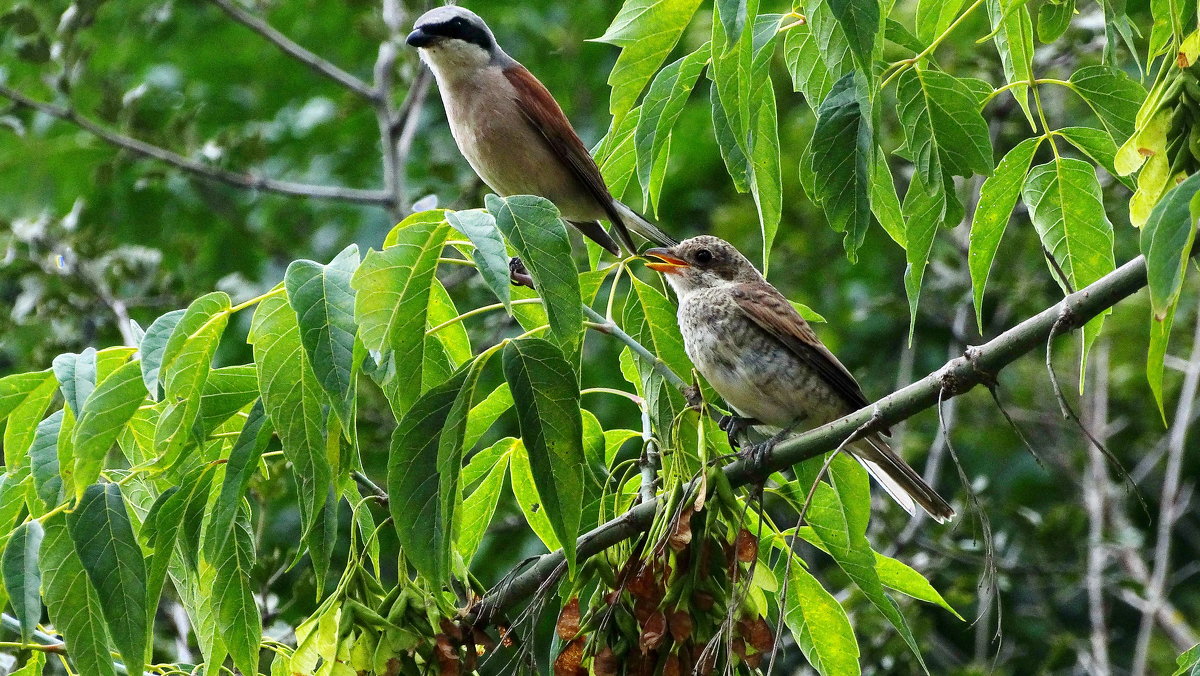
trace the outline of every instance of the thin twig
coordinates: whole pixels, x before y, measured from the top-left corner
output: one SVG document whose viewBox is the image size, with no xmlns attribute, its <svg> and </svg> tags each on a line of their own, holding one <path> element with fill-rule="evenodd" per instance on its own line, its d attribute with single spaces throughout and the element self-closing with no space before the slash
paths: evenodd
<svg viewBox="0 0 1200 676">
<path fill-rule="evenodd" d="M 246 11 L 230 0 L 208 0 L 217 6 L 235 21 L 245 26 L 279 48 L 284 53 L 302 63 L 319 74 L 324 76 L 369 101 L 374 102 L 380 98 L 380 92 L 358 78 L 298 44 L 260 18 Z"/>
<path fill-rule="evenodd" d="M 1159 608 L 1164 599 L 1167 575 L 1170 567 L 1170 541 L 1178 507 L 1182 463 L 1191 416 L 1200 386 L 1200 313 L 1198 311 L 1191 355 L 1174 417 L 1175 424 L 1170 428 L 1167 459 L 1160 500 L 1153 568 L 1146 591 L 1146 604 L 1139 627 L 1131 673 L 1135 676 L 1143 676 L 1146 672 L 1151 634 Z"/>
<path fill-rule="evenodd" d="M 298 197 L 330 200 L 369 205 L 386 205 L 390 203 L 389 194 L 385 191 L 291 182 L 262 177 L 247 173 L 239 173 L 208 165 L 169 150 L 111 130 L 69 108 L 37 100 L 9 87 L 0 85 L 0 95 L 18 104 L 73 124 L 110 144 L 144 157 L 158 160 L 175 168 L 207 179 L 234 187 Z"/>
</svg>

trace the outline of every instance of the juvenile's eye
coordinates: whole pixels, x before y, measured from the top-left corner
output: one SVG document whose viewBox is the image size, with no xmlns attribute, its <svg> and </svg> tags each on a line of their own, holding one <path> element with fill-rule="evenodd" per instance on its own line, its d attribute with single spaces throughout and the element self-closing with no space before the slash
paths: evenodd
<svg viewBox="0 0 1200 676">
<path fill-rule="evenodd" d="M 713 259 L 712 253 L 707 249 L 701 249 L 695 253 L 695 261 L 701 265 L 710 263 Z"/>
</svg>

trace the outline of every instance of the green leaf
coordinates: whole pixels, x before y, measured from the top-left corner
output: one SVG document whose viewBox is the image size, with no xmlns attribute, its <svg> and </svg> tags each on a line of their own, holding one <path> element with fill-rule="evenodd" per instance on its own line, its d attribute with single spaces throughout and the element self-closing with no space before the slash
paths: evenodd
<svg viewBox="0 0 1200 676">
<path fill-rule="evenodd" d="M 261 616 L 250 587 L 255 555 L 253 537 L 244 514 L 232 526 L 232 535 L 228 537 L 213 564 L 215 571 L 215 586 L 212 591 L 216 609 L 217 625 L 220 631 L 222 641 L 238 670 L 243 674 L 257 674 L 262 633 Z"/>
<path fill-rule="evenodd" d="M 636 172 L 636 151 L 634 141 L 634 133 L 640 118 L 640 106 L 633 109 L 620 121 L 612 120 L 616 124 L 593 150 L 605 181 L 614 197 L 621 199 L 625 192 L 629 183 Z"/>
<path fill-rule="evenodd" d="M 164 314 L 155 319 L 147 329 L 139 345 L 140 362 L 144 381 L 147 390 L 153 400 L 159 401 L 161 396 L 160 383 L 160 373 L 163 355 L 168 341 L 178 323 L 183 316 L 186 310 L 179 309 Z"/>
<path fill-rule="evenodd" d="M 139 536 L 141 541 L 154 552 L 149 558 L 146 589 L 146 611 L 151 618 L 158 607 L 167 572 L 176 551 L 176 542 L 182 543 L 179 549 L 189 566 L 195 566 L 197 548 L 195 542 L 198 537 L 201 524 L 189 520 L 189 506 L 199 505 L 199 510 L 193 509 L 190 514 L 203 522 L 203 510 L 208 501 L 215 466 L 208 465 L 192 469 L 180 482 L 178 486 L 173 486 L 160 494 L 152 505 L 144 520 Z"/>
<path fill-rule="evenodd" d="M 155 429 L 155 446 L 165 466 L 170 466 L 183 457 L 183 451 L 194 443 L 193 427 L 199 415 L 201 398 L 205 382 L 212 367 L 212 360 L 228 320 L 231 299 L 224 292 L 214 292 L 199 298 L 188 307 L 170 335 L 163 353 L 160 374 L 166 405 Z"/>
<path fill-rule="evenodd" d="M 427 344 L 425 349 L 427 354 L 438 351 L 444 355 L 451 371 L 472 358 L 473 354 L 468 333 L 462 320 L 439 329 L 434 335 L 425 337 L 427 341 L 436 341 L 436 345 Z M 429 329 L 455 319 L 460 315 L 453 300 L 441 282 L 436 277 L 432 280 L 428 313 Z"/>
<path fill-rule="evenodd" d="M 994 173 L 983 182 L 971 226 L 968 258 L 973 288 L 973 296 L 979 331 L 983 331 L 983 297 L 990 270 L 1001 240 L 1006 229 L 1035 153 L 1042 140 L 1038 137 L 1025 139 L 1006 154 L 997 165 Z"/>
<path fill-rule="evenodd" d="M 951 606 L 947 603 L 940 593 L 934 588 L 924 576 L 903 562 L 875 552 L 875 565 L 881 581 L 886 586 L 913 598 L 942 607 L 961 621 L 963 617 Z"/>
<path fill-rule="evenodd" d="M 877 147 L 872 167 L 871 192 L 871 210 L 876 219 L 892 239 L 903 248 L 906 246 L 904 217 L 887 158 L 882 148 Z"/>
<path fill-rule="evenodd" d="M 788 29 L 784 39 L 784 57 L 792 80 L 793 90 L 803 94 L 809 107 L 815 110 L 829 93 L 833 85 L 845 72 L 844 57 L 849 48 L 837 28 L 840 40 L 833 41 L 830 35 L 826 35 L 830 49 L 840 48 L 840 57 L 827 61 L 822 54 L 818 29 L 824 28 L 829 31 L 838 27 L 832 17 L 828 17 L 823 23 L 819 21 L 818 12 L 828 13 L 828 7 L 824 2 L 807 9 L 809 13 L 807 22 Z"/>
<path fill-rule="evenodd" d="M 545 546 L 548 552 L 562 548 L 561 540 L 549 518 L 543 501 L 539 494 L 527 450 L 520 439 L 511 439 L 512 449 L 510 453 L 510 477 L 514 497 L 531 530 Z"/>
<path fill-rule="evenodd" d="M 22 642 L 29 643 L 32 633 L 40 622 L 42 606 L 40 592 L 41 576 L 38 560 L 44 533 L 41 523 L 35 520 L 21 524 L 13 531 L 4 548 L 2 561 L 4 586 L 10 599 L 15 614 L 20 624 Z"/>
<path fill-rule="evenodd" d="M 29 452 L 32 476 L 37 494 L 47 509 L 52 509 L 65 498 L 62 479 L 59 472 L 58 448 L 58 439 L 62 429 L 65 412 L 61 409 L 54 412 L 38 424 L 33 442 L 30 447 Z"/>
<path fill-rule="evenodd" d="M 58 355 L 53 361 L 53 371 L 58 381 L 67 406 L 78 416 L 84 402 L 96 385 L 97 377 L 96 350 L 88 348 L 78 354 L 70 353 Z"/>
<path fill-rule="evenodd" d="M 80 561 L 99 598 L 103 599 L 102 613 L 129 673 L 142 673 L 147 647 L 147 627 L 150 619 L 146 607 L 146 571 L 142 553 L 134 535 L 119 485 L 109 483 L 89 485 L 74 511 L 67 514 L 67 526 Z"/>
<path fill-rule="evenodd" d="M 1194 676 L 1196 672 L 1195 667 L 1200 664 L 1200 643 L 1182 653 L 1176 660 L 1177 669 L 1172 676 Z"/>
<path fill-rule="evenodd" d="M 511 388 L 522 439 L 527 450 L 535 484 L 547 516 L 563 548 L 572 579 L 576 574 L 575 545 L 582 514 L 584 452 L 582 444 L 582 425 L 577 377 L 562 351 L 552 343 L 538 338 L 527 338 L 507 344 L 503 356 L 505 377 Z"/>
<path fill-rule="evenodd" d="M 739 39 L 745 26 L 747 18 L 747 0 L 716 0 L 717 12 L 730 41 L 735 42 Z"/>
<path fill-rule="evenodd" d="M 473 391 L 478 369 L 474 363 L 460 369 L 450 379 L 421 395 L 399 422 L 392 436 L 389 454 L 387 489 L 390 497 L 389 505 L 404 556 L 421 576 L 437 587 L 446 582 L 450 574 L 453 537 L 451 526 L 457 499 L 461 491 L 459 485 L 462 435 L 465 430 L 466 410 L 461 403 L 466 389 Z M 450 467 L 455 443 L 459 450 L 459 466 Z M 459 420 L 449 420 L 454 412 L 460 412 Z M 440 476 L 439 471 L 447 468 L 449 476 Z M 467 392 L 464 397 L 469 401 L 472 392 Z M 447 488 L 452 495 L 443 494 Z"/>
<path fill-rule="evenodd" d="M 1135 128 L 1135 118 L 1147 95 L 1145 89 L 1136 81 L 1117 68 L 1106 65 L 1093 65 L 1076 70 L 1070 78 L 1073 88 L 1089 105 L 1117 143 L 1122 143 L 1131 136 Z"/>
<path fill-rule="evenodd" d="M 710 88 L 710 99 L 714 130 L 719 149 L 728 172 L 737 191 L 741 193 L 748 192 L 750 188 L 749 171 L 748 161 L 732 125 L 728 112 L 720 99 L 718 86 L 715 81 Z"/>
<path fill-rule="evenodd" d="M 992 27 L 995 32 L 994 43 L 1001 59 L 1007 82 L 1011 84 L 1028 82 L 1034 79 L 1032 64 L 1034 52 L 1032 19 L 1028 8 L 1024 2 L 1014 2 L 1010 0 L 988 0 L 987 7 Z M 1024 111 L 1027 119 L 1032 127 L 1036 127 L 1029 103 L 1029 87 L 1026 83 L 1011 87 L 1009 91 Z"/>
<path fill-rule="evenodd" d="M 630 282 L 644 315 L 650 339 L 642 343 L 676 373 L 688 373 L 692 367 L 685 350 L 676 315 L 677 311 L 673 302 L 655 288 L 631 275 Z"/>
<path fill-rule="evenodd" d="M 909 304 L 910 318 L 909 343 L 915 330 L 915 324 L 924 271 L 928 263 L 938 227 L 956 225 L 963 218 L 963 208 L 953 191 L 952 179 L 946 176 L 937 184 L 928 187 L 924 184 L 919 173 L 914 173 L 902 205 L 905 221 L 906 259 L 907 265 L 904 275 L 905 289 Z"/>
<path fill-rule="evenodd" d="M 1140 235 L 1140 250 L 1145 257 L 1152 312 L 1151 323 L 1151 345 L 1148 358 L 1148 378 L 1158 406 L 1165 419 L 1164 403 L 1162 393 L 1162 367 L 1174 312 L 1178 303 L 1187 269 L 1187 262 L 1196 237 L 1196 224 L 1200 211 L 1200 174 L 1193 174 L 1168 192 L 1153 209 Z"/>
<path fill-rule="evenodd" d="M 1023 190 L 1023 198 L 1044 247 L 1066 276 L 1066 280 L 1058 280 L 1066 292 L 1071 287 L 1077 291 L 1115 270 L 1113 228 L 1105 213 L 1101 191 L 1093 167 L 1088 163 L 1072 158 L 1062 158 L 1032 168 Z M 1100 332 L 1106 311 L 1084 326 L 1081 365 L 1085 366 L 1088 350 Z M 1081 386 L 1085 370 L 1081 368 Z M 1052 267 L 1051 274 L 1058 276 Z"/>
<path fill-rule="evenodd" d="M 1115 166 L 1115 159 L 1118 149 L 1110 134 L 1103 130 L 1090 127 L 1075 126 L 1058 129 L 1055 133 L 1063 137 L 1088 157 L 1101 166 L 1111 175 L 1131 189 L 1135 189 L 1137 185 L 1127 176 L 1123 176 L 1118 173 Z"/>
<path fill-rule="evenodd" d="M 655 77 L 643 101 L 634 137 L 636 153 L 638 178 L 643 190 L 643 201 L 648 204 L 658 204 L 659 190 L 651 188 L 660 185 L 666 166 L 665 157 L 672 131 L 701 73 L 709 59 L 709 43 L 702 47 L 664 67 Z"/>
<path fill-rule="evenodd" d="M 566 354 L 575 355 L 582 341 L 582 297 L 577 273 L 571 254 L 569 237 L 557 210 L 551 202 L 540 197 L 523 195 L 506 198 L 488 195 L 486 201 L 488 210 L 496 219 L 497 226 L 522 259 L 534 280 L 536 289 L 543 299 L 549 321 L 551 334 Z"/>
<path fill-rule="evenodd" d="M 229 454 L 220 493 L 213 510 L 207 532 L 210 536 L 208 541 L 210 555 L 224 551 L 227 538 L 234 529 L 234 522 L 243 502 L 244 496 L 261 457 L 271 438 L 273 430 L 267 421 L 262 400 L 257 400 L 253 407 Z"/>
<path fill-rule="evenodd" d="M 213 369 L 206 379 L 201 399 L 198 419 L 199 435 L 206 437 L 257 398 L 259 394 L 258 374 L 254 364 L 246 364 Z"/>
<path fill-rule="evenodd" d="M 918 37 L 926 46 L 944 32 L 958 16 L 964 0 L 918 0 L 915 18 L 915 24 Z"/>
<path fill-rule="evenodd" d="M 468 416 L 467 426 L 464 438 L 464 447 L 470 449 L 478 442 L 499 417 L 513 405 L 511 391 L 507 383 L 501 383 L 480 402 L 473 407 Z"/>
<path fill-rule="evenodd" d="M 396 244 L 380 251 L 369 251 L 353 276 L 351 286 L 357 293 L 355 299 L 355 317 L 360 328 L 359 336 L 366 348 L 375 352 L 393 351 L 395 364 L 404 364 L 403 368 L 396 368 L 387 382 L 387 391 L 395 414 L 401 415 L 421 392 L 427 309 L 432 280 L 449 227 L 440 219 L 436 222 L 420 223 L 394 231 Z"/>
<path fill-rule="evenodd" d="M 511 312 L 511 290 L 508 253 L 503 240 L 491 214 L 481 208 L 467 211 L 447 212 L 446 217 L 450 225 L 468 238 L 475 248 L 473 259 L 484 282 L 504 306 L 506 310 Z"/>
<path fill-rule="evenodd" d="M 147 393 L 144 386 L 140 364 L 136 362 L 128 362 L 102 381 L 83 404 L 83 408 L 73 433 L 74 459 L 74 475 L 76 486 L 76 500 L 81 499 L 85 487 L 98 479 L 109 450 L 126 424 L 146 398 Z"/>
<path fill-rule="evenodd" d="M 0 423 L 7 419 L 3 439 L 4 465 L 9 468 L 26 464 L 26 452 L 35 435 L 37 426 L 54 395 L 56 380 L 50 370 L 32 373 L 15 374 L 0 379 Z"/>
<path fill-rule="evenodd" d="M 313 537 L 314 529 L 322 527 L 323 508 L 333 484 L 333 471 L 326 450 L 326 420 L 322 390 L 307 362 L 307 356 L 301 344 L 299 328 L 296 315 L 285 298 L 274 296 L 263 300 L 256 309 L 250 328 L 249 341 L 253 347 L 264 409 L 280 439 L 285 456 L 293 465 L 292 475 L 296 480 L 304 538 Z M 313 552 L 315 562 L 327 561 L 327 552 Z M 367 295 L 360 290 L 359 299 Z"/>
<path fill-rule="evenodd" d="M 10 674 L 10 676 L 42 676 L 45 668 L 46 656 L 46 652 L 33 651 L 23 666 Z"/>
<path fill-rule="evenodd" d="M 870 495 L 869 482 L 865 470 L 853 460 L 843 455 L 834 459 L 829 468 L 828 477 L 833 490 L 819 490 L 815 492 L 807 515 L 812 534 L 868 599 L 890 622 L 927 672 L 916 641 L 897 605 L 886 593 L 876 568 L 875 555 L 867 541 L 865 534 L 870 514 Z M 805 473 L 816 472 L 810 468 L 801 466 Z"/>
<path fill-rule="evenodd" d="M 846 612 L 838 602 L 805 568 L 798 557 L 791 564 L 784 609 L 784 618 L 788 627 L 805 657 L 816 671 L 823 676 L 839 676 L 860 674 L 859 649 Z"/>
<path fill-rule="evenodd" d="M 597 41 L 621 47 L 621 52 L 608 78 L 608 83 L 612 90 L 610 100 L 609 113 L 616 120 L 622 120 L 631 109 L 644 88 L 674 47 L 700 4 L 700 0 L 626 0 L 606 32 Z"/>
<path fill-rule="evenodd" d="M 465 500 L 460 511 L 462 522 L 456 538 L 456 548 L 468 564 L 476 552 L 483 537 L 494 515 L 509 464 L 509 453 L 516 439 L 507 438 L 498 442 L 495 447 L 507 449 L 486 466 L 484 478 Z M 493 454 L 484 452 L 475 456 L 492 459 Z M 467 473 L 464 469 L 463 476 L 463 486 L 467 485 L 466 479 Z"/>
<path fill-rule="evenodd" d="M 1052 0 L 1042 4 L 1038 13 L 1037 31 L 1039 40 L 1046 44 L 1052 43 L 1060 38 L 1069 26 L 1072 16 L 1075 12 L 1075 0 Z"/>
<path fill-rule="evenodd" d="M 992 170 L 992 152 L 987 125 L 980 113 L 975 96 L 960 80 L 940 71 L 910 68 L 901 75 L 898 82 L 899 116 L 906 140 L 906 149 L 927 186 L 936 185 L 944 172 L 968 177 L 974 173 L 989 175 Z"/>
<path fill-rule="evenodd" d="M 827 0 L 830 10 L 839 23 L 848 40 L 850 50 L 854 56 L 859 69 L 864 73 L 872 73 L 874 54 L 880 38 L 880 10 L 878 0 Z"/>
<path fill-rule="evenodd" d="M 355 295 L 350 282 L 359 263 L 358 247 L 352 243 L 326 265 L 307 260 L 296 260 L 288 266 L 284 279 L 288 299 L 297 316 L 301 341 L 317 380 L 328 397 L 343 425 L 348 427 L 353 424 L 356 369 L 354 361 L 354 346 L 357 329 L 354 316 Z"/>
<path fill-rule="evenodd" d="M 915 54 L 923 51 L 927 45 L 920 40 L 910 31 L 904 25 L 892 18 L 886 18 L 884 39 L 907 49 Z"/>
<path fill-rule="evenodd" d="M 870 165 L 874 152 L 874 145 L 869 108 L 855 72 L 851 72 L 840 79 L 820 106 L 812 143 L 811 167 L 816 177 L 815 196 L 822 206 L 833 230 L 846 233 L 844 244 L 849 259 L 854 262 L 872 218 L 870 206 Z"/>
<path fill-rule="evenodd" d="M 70 660 L 74 665 L 77 673 L 93 676 L 115 676 L 108 634 L 103 618 L 105 610 L 114 602 L 108 599 L 102 604 L 85 571 L 75 550 L 63 515 L 59 514 L 47 520 L 40 558 L 45 594 L 45 601 L 51 622 L 63 637 Z"/>
<path fill-rule="evenodd" d="M 763 245 L 762 273 L 766 274 L 769 266 L 770 251 L 781 219 L 783 204 L 781 158 L 777 106 L 769 68 L 774 50 L 774 38 L 779 24 L 775 15 L 761 15 L 756 21 L 754 27 L 754 55 L 752 75 L 751 110 L 746 151 L 748 155 L 751 179 L 751 192 L 757 208 Z"/>
</svg>

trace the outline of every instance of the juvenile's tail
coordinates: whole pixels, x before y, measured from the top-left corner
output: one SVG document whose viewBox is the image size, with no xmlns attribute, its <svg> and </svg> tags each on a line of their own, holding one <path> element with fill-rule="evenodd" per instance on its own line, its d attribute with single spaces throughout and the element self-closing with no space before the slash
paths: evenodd
<svg viewBox="0 0 1200 676">
<path fill-rule="evenodd" d="M 658 246 L 676 246 L 679 242 L 629 207 L 618 201 L 614 200 L 614 209 L 621 219 L 620 223 L 614 222 L 613 226 L 625 246 L 629 249 L 630 253 L 636 253 L 637 249 L 632 239 L 629 235 L 630 230 Z"/>
<path fill-rule="evenodd" d="M 954 517 L 955 513 L 948 503 L 931 488 L 918 473 L 893 451 L 883 439 L 877 436 L 873 436 L 852 445 L 851 450 L 856 457 L 892 498 L 911 514 L 914 514 L 914 504 L 918 505 L 936 521 L 942 524 Z"/>
</svg>

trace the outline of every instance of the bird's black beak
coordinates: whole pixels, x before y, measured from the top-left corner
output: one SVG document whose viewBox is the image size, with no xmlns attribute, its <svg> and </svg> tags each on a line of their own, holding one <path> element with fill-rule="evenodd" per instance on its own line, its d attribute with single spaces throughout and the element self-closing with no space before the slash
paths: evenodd
<svg viewBox="0 0 1200 676">
<path fill-rule="evenodd" d="M 406 39 L 406 43 L 410 46 L 418 48 L 426 47 L 432 44 L 436 41 L 437 37 L 418 28 L 410 33 Z"/>
<path fill-rule="evenodd" d="M 650 258 L 657 259 L 663 262 L 647 262 L 646 266 L 661 273 L 672 274 L 676 273 L 682 268 L 690 267 L 687 261 L 674 254 L 670 248 L 651 248 L 640 254 L 644 258 Z"/>
</svg>

